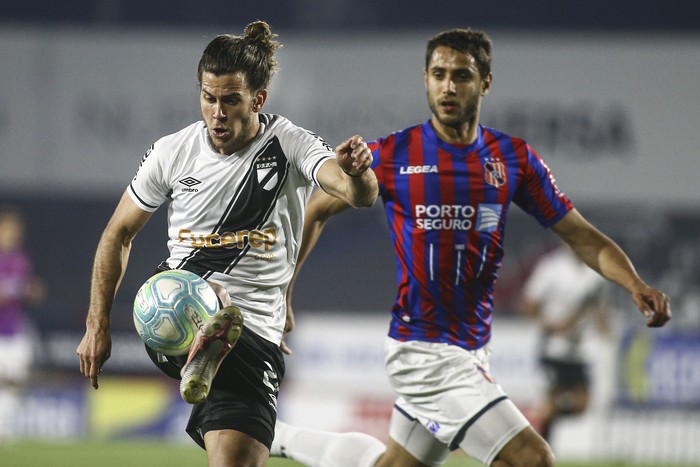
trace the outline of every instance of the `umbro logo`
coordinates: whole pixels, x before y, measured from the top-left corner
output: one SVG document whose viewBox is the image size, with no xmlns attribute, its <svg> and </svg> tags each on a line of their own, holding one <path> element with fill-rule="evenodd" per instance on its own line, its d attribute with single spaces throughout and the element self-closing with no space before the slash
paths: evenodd
<svg viewBox="0 0 700 467">
<path fill-rule="evenodd" d="M 191 187 L 199 184 L 202 182 L 192 177 L 187 177 L 185 178 L 180 180 L 179 182 L 188 187 Z"/>
<path fill-rule="evenodd" d="M 192 187 L 201 183 L 203 183 L 202 182 L 193 177 L 187 177 L 180 180 L 179 179 L 179 183 L 183 184 L 187 188 L 182 188 L 181 191 L 184 192 L 198 192 L 198 189 Z"/>
</svg>

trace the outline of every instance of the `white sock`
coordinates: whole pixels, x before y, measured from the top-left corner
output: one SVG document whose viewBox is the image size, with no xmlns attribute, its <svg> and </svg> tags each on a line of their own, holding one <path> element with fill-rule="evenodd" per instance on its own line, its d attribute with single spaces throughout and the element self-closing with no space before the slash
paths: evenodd
<svg viewBox="0 0 700 467">
<path fill-rule="evenodd" d="M 271 450 L 271 457 L 285 457 L 301 463 L 309 467 L 372 467 L 384 451 L 386 447 L 382 442 L 367 434 L 354 432 L 346 433 L 329 432 L 306 429 L 286 424 L 278 420 L 275 429 L 275 436 Z"/>
</svg>

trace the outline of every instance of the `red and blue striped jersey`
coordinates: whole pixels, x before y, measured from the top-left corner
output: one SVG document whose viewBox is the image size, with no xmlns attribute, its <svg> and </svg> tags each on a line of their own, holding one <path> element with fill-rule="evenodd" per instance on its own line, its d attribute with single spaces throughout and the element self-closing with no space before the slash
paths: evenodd
<svg viewBox="0 0 700 467">
<path fill-rule="evenodd" d="M 573 208 L 572 203 L 557 187 L 548 167 L 525 141 L 479 125 L 477 139 L 471 145 L 455 146 L 438 139 L 429 121 L 369 143 L 374 156 L 373 169 L 377 176 L 395 250 L 398 288 L 389 333 L 395 339 L 448 343 L 468 349 L 478 349 L 490 341 L 494 284 L 502 261 L 505 218 L 512 201 L 533 217 L 545 228 L 554 224 Z"/>
</svg>

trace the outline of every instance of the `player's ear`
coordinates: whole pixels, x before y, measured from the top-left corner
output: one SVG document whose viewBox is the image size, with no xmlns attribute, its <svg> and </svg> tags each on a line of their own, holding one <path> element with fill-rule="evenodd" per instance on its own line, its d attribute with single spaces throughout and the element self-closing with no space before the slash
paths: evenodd
<svg viewBox="0 0 700 467">
<path fill-rule="evenodd" d="M 489 72 L 487 76 L 481 81 L 481 96 L 485 96 L 490 90 L 492 82 L 493 76 L 491 72 Z"/>
<path fill-rule="evenodd" d="M 263 106 L 266 101 L 268 93 L 267 89 L 262 89 L 257 91 L 253 100 L 253 106 L 252 110 L 255 112 L 260 112 Z"/>
</svg>

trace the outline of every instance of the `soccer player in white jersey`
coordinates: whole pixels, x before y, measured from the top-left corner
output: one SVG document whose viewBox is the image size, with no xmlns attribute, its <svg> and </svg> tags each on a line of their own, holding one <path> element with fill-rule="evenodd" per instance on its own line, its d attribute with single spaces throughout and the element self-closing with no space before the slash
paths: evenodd
<svg viewBox="0 0 700 467">
<path fill-rule="evenodd" d="M 547 394 L 537 410 L 537 420 L 538 430 L 545 440 L 549 440 L 552 426 L 561 416 L 582 414 L 588 406 L 590 384 L 587 361 L 583 348 L 584 334 L 588 325 L 595 325 L 596 332 L 604 341 L 609 335 L 609 284 L 604 278 L 588 267 L 564 244 L 545 255 L 538 261 L 523 288 L 521 303 L 522 311 L 535 321 L 540 331 L 538 343 L 538 359 L 547 379 Z"/>
<path fill-rule="evenodd" d="M 169 255 L 159 269 L 185 269 L 196 273 L 214 285 L 223 307 L 198 335 L 182 372 L 181 392 L 187 401 L 195 402 L 186 432 L 207 451 L 209 466 L 265 466 L 275 427 L 277 392 L 285 371 L 281 346 L 286 311 L 285 294 L 295 266 L 300 243 L 306 203 L 315 186 L 355 207 L 371 206 L 378 195 L 377 179 L 370 167 L 373 155 L 358 134 L 332 149 L 323 140 L 281 116 L 260 113 L 267 99 L 269 82 L 276 69 L 275 53 L 279 45 L 266 22 L 258 21 L 246 26 L 244 36 L 220 35 L 206 46 L 198 66 L 202 120 L 157 141 L 145 155 L 135 176 L 122 197 L 99 242 L 95 259 L 85 334 L 77 350 L 81 372 L 98 389 L 98 376 L 111 351 L 109 319 L 113 298 L 125 270 L 132 240 L 161 204 L 168 202 Z M 150 353 L 164 372 L 176 377 L 183 362 Z M 218 368 L 215 378 L 206 371 Z"/>
</svg>

